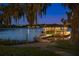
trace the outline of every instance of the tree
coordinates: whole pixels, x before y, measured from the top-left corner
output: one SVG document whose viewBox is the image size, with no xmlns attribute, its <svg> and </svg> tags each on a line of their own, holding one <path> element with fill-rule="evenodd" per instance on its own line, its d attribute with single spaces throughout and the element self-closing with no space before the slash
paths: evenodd
<svg viewBox="0 0 79 59">
<path fill-rule="evenodd" d="M 38 15 L 41 16 L 44 14 L 46 14 L 46 10 L 48 7 L 49 6 L 52 4 L 41 3 L 37 4 L 33 3 L 26 4 L 20 3 L 22 4 L 18 3 L 13 3 L 15 4 L 9 4 L 6 6 L 0 6 L 0 11 L 1 9 L 4 13 L 3 14 L 4 21 L 7 22 L 11 20 L 13 16 L 14 19 L 16 19 L 16 21 L 19 20 L 22 16 L 26 15 L 27 20 L 31 26 L 32 25 L 33 25 L 36 20 L 36 24 L 37 22 L 37 17 Z M 8 20 L 5 20 L 6 19 Z M 10 21 L 10 23 L 11 23 L 11 22 Z"/>
<path fill-rule="evenodd" d="M 79 27 L 79 4 L 74 4 L 76 3 L 72 4 L 71 3 L 69 4 L 65 4 L 66 7 L 67 5 L 68 9 L 69 7 L 71 11 L 68 13 L 67 12 L 68 18 L 68 20 L 71 25 L 72 29 L 72 30 L 71 34 L 72 32 L 71 36 L 72 34 L 72 38 L 71 38 L 73 42 L 79 45 L 79 41 L 78 43 L 79 39 L 79 35 L 78 37 L 79 33 L 78 29 Z"/>
</svg>

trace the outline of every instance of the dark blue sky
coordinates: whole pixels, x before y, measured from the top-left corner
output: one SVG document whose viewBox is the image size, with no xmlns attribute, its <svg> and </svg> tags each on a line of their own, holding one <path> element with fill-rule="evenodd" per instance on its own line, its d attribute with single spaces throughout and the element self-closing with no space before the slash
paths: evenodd
<svg viewBox="0 0 79 59">
<path fill-rule="evenodd" d="M 52 4 L 52 6 L 47 9 L 47 13 L 45 18 L 45 15 L 42 19 L 40 18 L 39 17 L 38 23 L 48 23 L 46 24 L 53 23 L 61 23 L 61 19 L 63 18 L 67 19 L 66 11 L 70 11 L 68 10 L 70 9 L 66 8 L 60 4 Z"/>
<path fill-rule="evenodd" d="M 66 11 L 70 11 L 68 10 L 70 9 L 66 8 L 60 4 L 56 3 L 53 3 L 52 6 L 48 7 L 46 15 L 43 15 L 41 19 L 41 17 L 38 17 L 38 24 L 45 24 L 43 23 L 50 24 L 57 23 L 61 23 L 61 20 L 62 18 L 67 19 Z M 23 17 L 19 22 L 19 24 L 26 24 L 27 23 L 28 24 L 27 20 L 23 21 Z"/>
<path fill-rule="evenodd" d="M 38 17 L 38 24 L 45 24 L 43 23 L 50 24 L 57 23 L 61 23 L 61 20 L 62 18 L 67 19 L 66 11 L 70 11 L 68 10 L 70 9 L 66 8 L 59 3 L 53 3 L 52 6 L 48 7 L 46 15 L 43 15 L 41 19 L 41 17 Z M 25 18 L 22 17 L 18 23 L 21 24 L 28 24 L 27 20 L 24 21 Z M 14 22 L 13 20 L 13 24 L 17 24 Z"/>
</svg>

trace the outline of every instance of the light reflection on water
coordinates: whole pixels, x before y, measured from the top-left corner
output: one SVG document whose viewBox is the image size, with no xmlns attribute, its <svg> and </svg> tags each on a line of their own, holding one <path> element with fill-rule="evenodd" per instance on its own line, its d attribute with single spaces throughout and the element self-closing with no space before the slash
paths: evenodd
<svg viewBox="0 0 79 59">
<path fill-rule="evenodd" d="M 6 39 L 15 40 L 24 40 L 33 41 L 35 36 L 39 36 L 42 30 L 42 28 L 13 28 L 15 29 L 11 28 L 10 29 L 6 30 L 8 29 L 2 30 L 0 32 L 0 39 L 4 39 L 8 40 Z"/>
</svg>

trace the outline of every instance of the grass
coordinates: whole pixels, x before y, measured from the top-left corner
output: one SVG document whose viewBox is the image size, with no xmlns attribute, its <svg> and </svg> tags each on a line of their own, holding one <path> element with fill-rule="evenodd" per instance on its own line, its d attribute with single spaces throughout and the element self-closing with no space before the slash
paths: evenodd
<svg viewBox="0 0 79 59">
<path fill-rule="evenodd" d="M 5 45 L 7 44 L 3 45 L 1 45 L 1 42 L 0 45 L 0 55 L 3 56 L 58 56 L 60 55 L 54 52 L 55 51 L 45 50 L 39 49 L 39 47 L 14 47 L 8 45 L 8 43 L 6 47 Z M 50 49 L 52 48 L 61 49 L 64 51 L 76 56 L 79 55 L 79 46 L 75 45 L 70 41 L 66 40 L 58 40 L 60 41 L 56 41 L 56 44 L 52 46 L 53 45 L 48 45 L 47 48 L 51 48 Z M 12 46 L 14 44 L 13 42 Z M 15 42 L 15 41 L 14 40 L 14 42 Z M 9 44 L 10 44 L 10 43 L 9 42 Z"/>
<path fill-rule="evenodd" d="M 23 41 L 19 42 L 21 41 L 11 40 L 1 40 L 0 38 L 0 56 L 55 56 L 59 54 L 57 54 L 52 51 L 53 52 L 44 50 L 37 48 L 39 47 L 13 47 L 13 45 L 16 45 L 21 44 L 19 45 L 27 43 L 26 41 L 21 42 Z"/>
<path fill-rule="evenodd" d="M 58 41 L 56 42 L 57 44 L 55 47 L 63 49 L 64 51 L 68 51 L 67 52 L 77 56 L 78 54 L 79 56 L 79 46 L 78 46 L 74 44 L 70 41 L 66 40 L 68 41 L 63 40 L 65 41 Z"/>
<path fill-rule="evenodd" d="M 32 47 L 27 47 L 29 48 L 25 47 L 9 47 L 5 46 L 7 47 L 1 46 L 0 49 L 0 55 L 3 56 L 57 56 L 59 54 L 54 53 L 54 52 L 42 50 L 38 48 Z"/>
</svg>

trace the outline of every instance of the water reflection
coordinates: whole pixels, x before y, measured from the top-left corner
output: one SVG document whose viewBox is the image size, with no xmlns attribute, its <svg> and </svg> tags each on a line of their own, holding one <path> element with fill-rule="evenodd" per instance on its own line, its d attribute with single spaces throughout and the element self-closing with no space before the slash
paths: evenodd
<svg viewBox="0 0 79 59">
<path fill-rule="evenodd" d="M 33 41 L 35 36 L 39 36 L 42 30 L 42 28 L 11 28 L 7 29 L 5 28 L 1 30 L 0 33 L 0 39 L 1 39 L 5 40 L 3 39 L 9 40 L 7 39 L 12 40 L 24 40 Z"/>
</svg>

